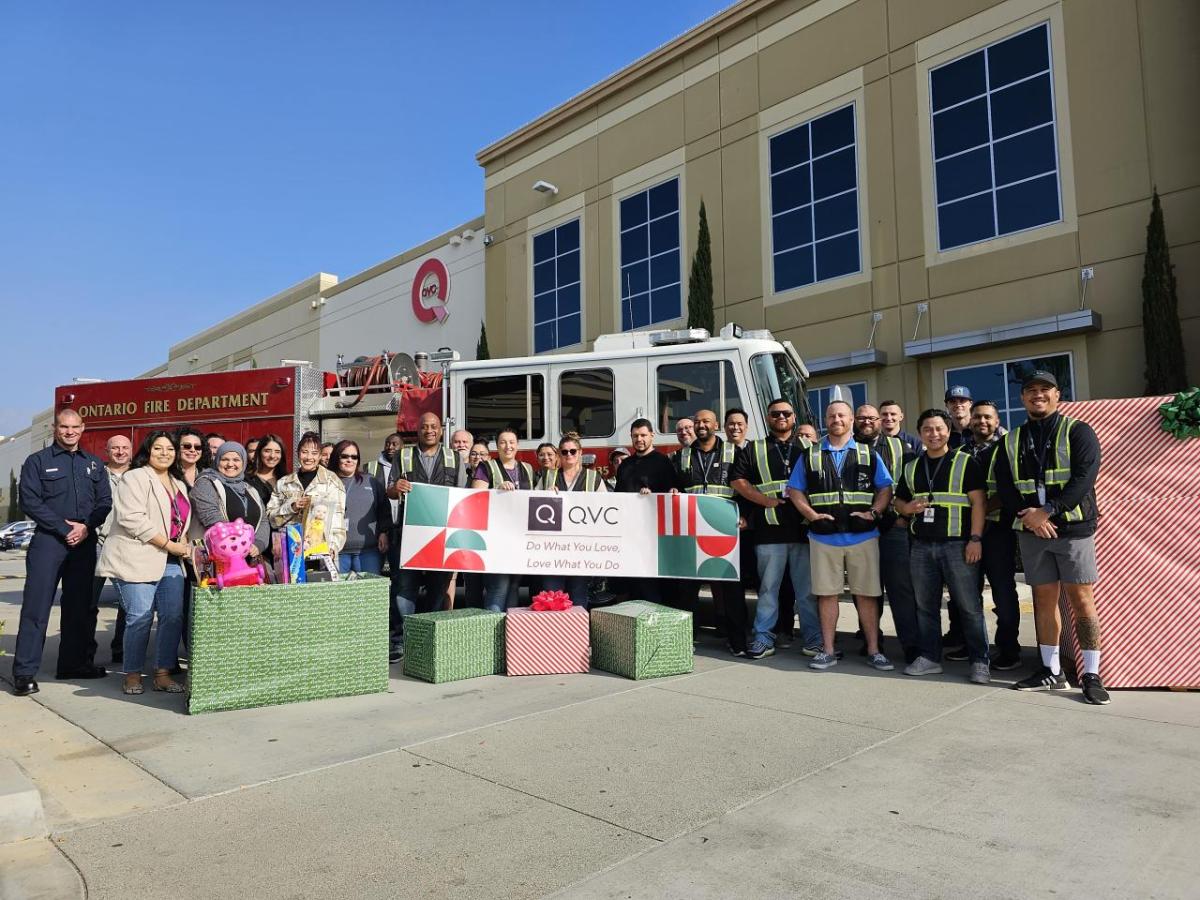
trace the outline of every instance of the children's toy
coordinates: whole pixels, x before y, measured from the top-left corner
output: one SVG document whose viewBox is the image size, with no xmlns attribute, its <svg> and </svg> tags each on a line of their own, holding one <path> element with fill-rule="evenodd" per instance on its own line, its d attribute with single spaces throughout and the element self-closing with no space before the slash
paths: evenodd
<svg viewBox="0 0 1200 900">
<path fill-rule="evenodd" d="M 246 563 L 245 556 L 253 546 L 255 529 L 239 517 L 232 522 L 215 524 L 206 531 L 204 541 L 216 571 L 215 579 L 218 588 L 263 584 L 266 580 L 265 568 L 261 563 L 252 567 Z"/>
<path fill-rule="evenodd" d="M 287 583 L 305 583 L 307 579 L 304 561 L 304 545 L 303 532 L 299 523 L 291 523 L 284 528 L 284 538 L 287 572 Z"/>
<path fill-rule="evenodd" d="M 304 557 L 330 555 L 330 550 L 326 530 L 326 526 L 328 518 L 328 508 L 323 504 L 318 504 L 311 507 L 305 523 L 304 542 Z"/>
</svg>

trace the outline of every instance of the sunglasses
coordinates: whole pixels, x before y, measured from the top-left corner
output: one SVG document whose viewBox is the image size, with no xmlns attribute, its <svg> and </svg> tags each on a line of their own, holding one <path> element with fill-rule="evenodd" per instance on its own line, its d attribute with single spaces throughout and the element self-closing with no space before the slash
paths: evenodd
<svg viewBox="0 0 1200 900">
<path fill-rule="evenodd" d="M 775 418 L 789 418 L 793 416 L 795 412 L 780 410 L 773 410 L 768 412 L 768 416 Z"/>
<path fill-rule="evenodd" d="M 579 448 L 573 448 L 571 449 L 560 449 L 559 453 L 564 456 L 574 456 L 579 454 Z"/>
<path fill-rule="evenodd" d="M 180 446 L 181 450 L 186 450 L 197 451 L 201 450 L 202 445 L 198 443 L 193 444 L 185 443 L 181 443 Z"/>
<path fill-rule="evenodd" d="M 353 454 L 340 454 L 339 457 L 340 459 L 351 460 L 358 460 L 360 456 Z"/>
</svg>

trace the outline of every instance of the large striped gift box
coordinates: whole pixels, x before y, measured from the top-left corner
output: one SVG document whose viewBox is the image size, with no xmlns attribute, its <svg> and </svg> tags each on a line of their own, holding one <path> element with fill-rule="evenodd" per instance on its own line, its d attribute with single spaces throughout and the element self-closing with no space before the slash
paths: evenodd
<svg viewBox="0 0 1200 900">
<path fill-rule="evenodd" d="M 644 601 L 630 601 L 593 610 L 591 614 L 591 636 L 593 652 L 593 664 L 596 668 L 636 680 L 688 673 L 693 670 L 692 613 Z"/>
<path fill-rule="evenodd" d="M 1102 461 L 1096 487 L 1100 518 L 1095 540 L 1100 578 L 1094 590 L 1101 627 L 1101 676 L 1109 687 L 1200 687 L 1200 439 L 1180 440 L 1161 430 L 1158 407 L 1172 398 L 1156 397 L 1064 403 L 1063 412 L 1092 426 L 1100 440 Z M 1069 606 L 1064 595 L 1060 600 L 1064 624 L 1062 645 L 1065 658 L 1075 658 L 1077 671 L 1082 671 L 1082 657 L 1074 632 Z"/>
<path fill-rule="evenodd" d="M 191 607 L 191 649 L 188 676 L 188 712 L 199 713 L 386 691 L 389 683 L 388 651 L 389 581 L 379 576 L 358 579 L 306 584 L 246 586 L 218 590 L 196 588 Z"/>
<path fill-rule="evenodd" d="M 409 615 L 404 620 L 405 646 L 404 673 L 435 684 L 505 672 L 505 614 L 472 608 Z"/>
<path fill-rule="evenodd" d="M 589 671 L 591 650 L 588 611 L 581 607 L 572 607 L 565 610 L 549 610 L 537 611 L 526 608 L 515 608 L 508 611 L 505 624 L 505 647 L 508 676 L 585 673 Z"/>
</svg>

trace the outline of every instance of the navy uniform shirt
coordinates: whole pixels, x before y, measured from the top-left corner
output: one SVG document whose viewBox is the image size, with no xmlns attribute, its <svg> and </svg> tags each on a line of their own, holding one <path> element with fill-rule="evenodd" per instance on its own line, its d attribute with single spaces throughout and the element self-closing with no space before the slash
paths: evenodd
<svg viewBox="0 0 1200 900">
<path fill-rule="evenodd" d="M 71 528 L 67 520 L 85 523 L 91 537 L 103 525 L 112 507 L 112 492 L 106 468 L 99 458 L 82 450 L 72 453 L 55 444 L 28 456 L 22 467 L 19 488 L 19 504 L 23 513 L 37 524 L 39 530 L 66 537 Z"/>
</svg>

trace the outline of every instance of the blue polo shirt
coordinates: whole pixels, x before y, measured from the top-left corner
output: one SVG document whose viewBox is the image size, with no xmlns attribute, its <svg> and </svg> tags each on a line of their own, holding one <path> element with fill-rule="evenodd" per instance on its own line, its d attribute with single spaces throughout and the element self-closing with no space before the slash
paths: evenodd
<svg viewBox="0 0 1200 900">
<path fill-rule="evenodd" d="M 810 531 L 808 540 L 834 546 L 851 546 L 878 537 L 878 528 L 870 531 L 855 533 L 838 533 L 821 536 Z M 878 490 L 892 486 L 893 480 L 884 463 L 877 453 L 872 453 L 873 469 L 873 486 Z M 831 453 L 835 467 L 840 471 L 849 451 L 858 449 L 853 437 L 841 448 L 833 448 L 826 437 L 821 444 L 821 449 Z M 802 459 L 793 469 L 788 484 L 788 489 L 807 493 L 807 468 Z"/>
</svg>

